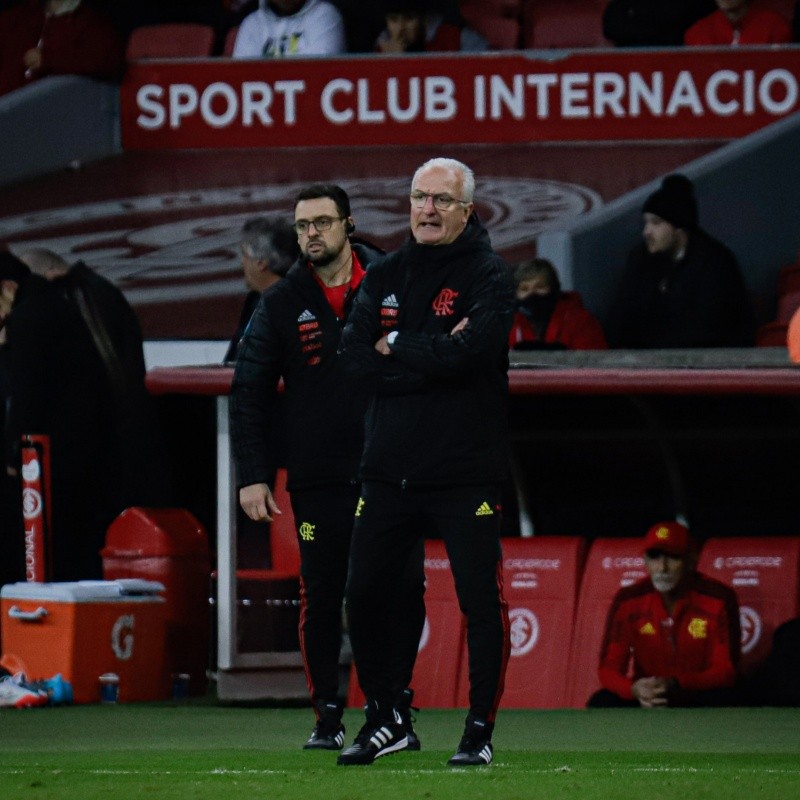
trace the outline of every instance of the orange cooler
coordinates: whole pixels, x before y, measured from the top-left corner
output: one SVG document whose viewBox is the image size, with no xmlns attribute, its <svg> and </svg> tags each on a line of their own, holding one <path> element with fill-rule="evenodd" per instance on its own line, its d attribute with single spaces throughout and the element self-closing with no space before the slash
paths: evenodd
<svg viewBox="0 0 800 800">
<path fill-rule="evenodd" d="M 164 673 L 165 603 L 158 593 L 164 589 L 160 583 L 140 580 L 83 581 L 68 583 L 20 582 L 3 586 L 0 592 L 0 607 L 2 611 L 2 653 L 19 656 L 26 665 L 31 680 L 47 678 L 59 673 L 72 684 L 75 704 L 100 702 L 100 676 L 107 672 L 119 675 L 119 703 L 168 699 L 170 695 L 170 677 Z"/>
</svg>

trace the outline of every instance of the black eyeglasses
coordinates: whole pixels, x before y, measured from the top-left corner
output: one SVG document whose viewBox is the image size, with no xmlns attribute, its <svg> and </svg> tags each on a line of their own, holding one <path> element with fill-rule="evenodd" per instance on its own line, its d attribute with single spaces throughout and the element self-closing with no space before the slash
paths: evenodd
<svg viewBox="0 0 800 800">
<path fill-rule="evenodd" d="M 450 210 L 456 204 L 467 204 L 471 201 L 454 198 L 447 194 L 433 194 L 415 190 L 410 193 L 410 200 L 412 205 L 417 208 L 423 208 L 430 197 L 436 209 L 443 210 Z"/>
<path fill-rule="evenodd" d="M 324 232 L 330 230 L 334 221 L 346 219 L 343 217 L 320 216 L 310 220 L 301 219 L 294 222 L 294 228 L 297 234 L 302 235 L 307 233 L 312 224 L 318 232 Z"/>
</svg>

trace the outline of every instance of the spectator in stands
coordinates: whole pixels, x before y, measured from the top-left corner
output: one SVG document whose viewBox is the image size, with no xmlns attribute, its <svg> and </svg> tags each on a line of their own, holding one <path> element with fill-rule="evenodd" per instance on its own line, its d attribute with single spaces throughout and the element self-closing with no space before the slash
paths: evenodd
<svg viewBox="0 0 800 800">
<path fill-rule="evenodd" d="M 159 427 L 155 404 L 145 385 L 145 364 L 142 334 L 138 318 L 121 291 L 109 281 L 80 261 L 70 266 L 61 256 L 46 248 L 35 248 L 21 254 L 20 258 L 33 272 L 47 279 L 80 314 L 103 365 L 112 392 L 116 442 L 107 444 L 118 456 L 112 464 L 116 499 L 114 504 L 121 510 L 133 506 L 169 506 L 172 500 L 166 450 Z"/>
<path fill-rule="evenodd" d="M 0 252 L 0 328 L 5 327 L 6 340 L 3 346 L 9 386 L 10 411 L 6 421 L 5 462 L 9 474 L 19 475 L 21 435 L 31 433 L 49 435 L 51 454 L 53 540 L 53 580 L 60 581 L 102 578 L 100 552 L 108 525 L 121 510 L 115 503 L 113 476 L 115 456 L 111 390 L 101 359 L 79 314 L 46 279 L 31 273 L 28 267 L 9 252 Z"/>
<path fill-rule="evenodd" d="M 260 0 L 259 7 L 245 18 L 239 27 L 232 56 L 236 58 L 278 58 L 300 56 L 320 56 L 344 53 L 347 49 L 344 24 L 341 14 L 332 4 L 323 0 Z"/>
<path fill-rule="evenodd" d="M 700 46 L 729 45 L 734 46 L 747 45 L 785 44 L 792 42 L 792 33 L 788 20 L 772 10 L 753 5 L 751 0 L 716 0 L 717 10 L 698 21 L 687 30 L 684 39 L 685 45 Z"/>
<path fill-rule="evenodd" d="M 262 293 L 268 288 L 284 277 L 300 253 L 295 232 L 289 222 L 280 217 L 254 217 L 244 223 L 241 233 L 241 260 L 247 292 L 237 328 L 232 338 L 224 358 L 224 362 L 235 362 L 238 346 Z"/>
<path fill-rule="evenodd" d="M 683 175 L 675 174 L 665 177 L 660 188 L 649 196 L 643 207 L 643 241 L 630 252 L 615 302 L 611 306 L 606 331 L 610 346 L 618 348 L 675 348 L 752 346 L 755 339 L 755 324 L 753 307 L 735 256 L 728 248 L 701 229 L 698 224 L 698 209 L 692 182 Z"/>
<path fill-rule="evenodd" d="M 643 545 L 648 577 L 618 591 L 609 610 L 599 664 L 599 675 L 602 686 L 588 701 L 588 707 L 612 707 L 715 706 L 732 704 L 740 652 L 740 629 L 738 601 L 735 592 L 727 586 L 696 571 L 697 547 L 686 527 L 678 522 L 660 522 L 648 529 Z"/>
<path fill-rule="evenodd" d="M 0 13 L 0 96 L 44 77 L 55 75 L 76 75 L 105 80 L 116 80 L 121 77 L 124 67 L 124 42 L 111 20 L 106 14 L 81 0 L 27 0 Z"/>
<path fill-rule="evenodd" d="M 376 40 L 375 51 L 392 54 L 407 52 L 467 51 L 475 52 L 488 50 L 488 44 L 482 36 L 464 24 L 447 21 L 441 13 L 431 13 L 430 4 L 422 0 L 386 0 L 384 5 L 386 26 Z"/>
<path fill-rule="evenodd" d="M 607 349 L 607 344 L 602 327 L 595 317 L 584 308 L 580 295 L 573 291 L 562 291 L 559 278 L 553 264 L 542 257 L 519 263 L 514 272 L 514 279 L 517 302 L 517 309 L 509 338 L 509 347 L 516 350 L 592 350 Z"/>
<path fill-rule="evenodd" d="M 603 13 L 603 32 L 605 37 L 619 47 L 661 47 L 682 45 L 685 31 L 695 22 L 715 9 L 715 0 L 610 0 Z"/>
</svg>

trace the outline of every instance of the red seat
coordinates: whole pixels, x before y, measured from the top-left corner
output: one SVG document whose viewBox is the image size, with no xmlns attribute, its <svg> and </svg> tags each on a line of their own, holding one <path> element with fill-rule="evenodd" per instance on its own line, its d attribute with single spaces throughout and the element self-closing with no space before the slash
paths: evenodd
<svg viewBox="0 0 800 800">
<path fill-rule="evenodd" d="M 800 614 L 800 536 L 786 537 L 737 537 L 708 539 L 701 553 L 698 568 L 708 576 L 724 582 L 735 590 L 739 598 L 742 635 L 742 674 L 749 675 L 763 660 L 771 648 L 773 630 L 783 622 Z"/>
<path fill-rule="evenodd" d="M 132 31 L 127 44 L 126 57 L 128 61 L 152 58 L 204 58 L 212 55 L 215 36 L 214 29 L 210 26 L 197 23 L 165 23 L 153 25 L 140 26 Z"/>
<path fill-rule="evenodd" d="M 415 705 L 427 708 L 448 708 L 457 706 L 457 683 L 465 648 L 465 621 L 458 604 L 448 556 L 443 541 L 431 540 L 425 542 L 425 564 L 426 586 L 425 597 L 426 617 L 412 679 Z M 364 698 L 358 686 L 355 671 L 353 667 L 348 693 L 348 705 L 358 707 L 363 706 Z"/>
<path fill-rule="evenodd" d="M 501 17 L 505 17 L 513 19 L 520 19 L 522 14 L 523 0 L 461 0 L 460 4 L 460 12 L 466 21 L 468 15 L 477 13 L 490 16 Z"/>
<path fill-rule="evenodd" d="M 584 708 L 589 697 L 600 687 L 598 671 L 600 653 L 607 615 L 613 598 L 618 590 L 647 576 L 639 538 L 602 538 L 594 541 L 590 549 L 580 588 L 575 621 L 572 634 L 567 682 L 566 702 L 569 707 Z"/>
<path fill-rule="evenodd" d="M 591 0 L 566 0 L 557 2 L 548 2 L 544 0 L 533 4 L 526 18 L 523 34 L 523 47 L 537 49 L 603 47 L 612 46 L 604 37 L 602 21 L 603 8 Z"/>
<path fill-rule="evenodd" d="M 462 9 L 462 15 L 469 26 L 483 36 L 492 50 L 513 50 L 520 48 L 521 34 L 521 26 L 519 21 L 513 18 L 490 15 L 475 6 L 469 6 Z"/>
<path fill-rule="evenodd" d="M 781 268 L 778 274 L 777 288 L 778 296 L 790 292 L 800 291 L 800 262 L 785 265 Z"/>
<path fill-rule="evenodd" d="M 504 592 L 509 608 L 511 650 L 501 708 L 556 708 L 565 706 L 569 652 L 579 584 L 586 548 L 583 537 L 555 537 L 505 538 L 502 543 Z M 467 707 L 469 686 L 466 659 L 464 657 L 459 684 L 458 705 Z"/>
<path fill-rule="evenodd" d="M 754 5 L 763 8 L 771 10 L 779 14 L 788 22 L 792 21 L 795 10 L 796 0 L 755 0 Z"/>
<path fill-rule="evenodd" d="M 225 36 L 222 56 L 228 57 L 232 56 L 235 44 L 236 37 L 240 26 L 232 26 L 227 32 Z"/>
<path fill-rule="evenodd" d="M 778 300 L 776 314 L 776 321 L 788 324 L 795 312 L 800 306 L 800 288 L 790 291 L 786 291 L 779 295 Z"/>
<path fill-rule="evenodd" d="M 756 333 L 755 347 L 778 347 L 787 345 L 788 328 L 789 324 L 785 322 L 771 321 L 760 326 Z"/>
</svg>

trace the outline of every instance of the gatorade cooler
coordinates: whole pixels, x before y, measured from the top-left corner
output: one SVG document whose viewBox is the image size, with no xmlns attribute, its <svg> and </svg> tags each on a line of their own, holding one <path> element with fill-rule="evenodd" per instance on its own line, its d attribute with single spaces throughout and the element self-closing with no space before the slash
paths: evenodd
<svg viewBox="0 0 800 800">
<path fill-rule="evenodd" d="M 207 534 L 203 526 L 188 510 L 180 508 L 152 508 L 130 507 L 118 516 L 109 527 L 102 552 L 103 576 L 106 580 L 133 579 L 156 581 L 163 584 L 166 609 L 165 666 L 172 677 L 189 674 L 189 694 L 202 696 L 207 690 L 206 670 L 209 652 L 209 597 L 210 553 Z"/>
<path fill-rule="evenodd" d="M 29 680 L 45 679 L 59 673 L 72 684 L 75 704 L 100 702 L 100 675 L 113 673 L 119 676 L 119 703 L 168 699 L 171 694 L 169 676 L 164 668 L 165 602 L 159 595 L 164 586 L 154 582 L 133 580 L 128 581 L 84 581 L 69 583 L 47 583 L 21 582 L 4 585 L 0 591 L 0 607 L 2 611 L 2 652 L 15 654 L 27 665 Z"/>
</svg>

